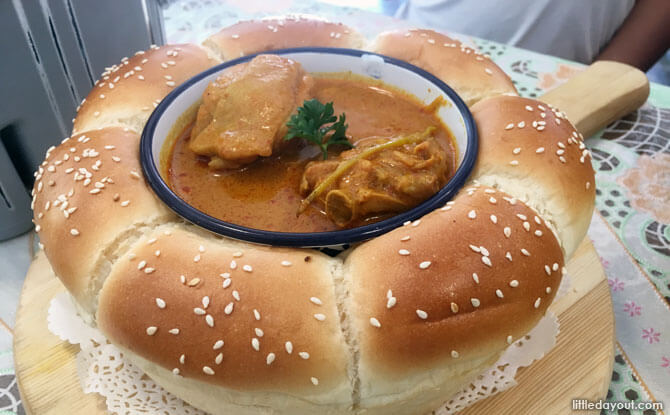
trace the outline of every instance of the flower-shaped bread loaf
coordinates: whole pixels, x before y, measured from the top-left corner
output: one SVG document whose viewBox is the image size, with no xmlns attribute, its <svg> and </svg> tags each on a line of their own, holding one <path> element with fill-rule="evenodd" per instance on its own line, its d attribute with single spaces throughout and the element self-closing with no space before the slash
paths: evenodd
<svg viewBox="0 0 670 415">
<path fill-rule="evenodd" d="M 423 29 L 385 33 L 369 44 L 370 50 L 404 59 L 437 75 L 457 90 L 471 106 L 481 136 L 478 161 L 469 183 L 451 202 L 424 217 L 332 258 L 314 250 L 265 247 L 215 236 L 181 220 L 161 204 L 144 181 L 138 157 L 139 133 L 156 104 L 176 85 L 223 60 L 266 50 L 297 46 L 366 47 L 366 40 L 350 27 L 305 17 L 285 17 L 238 23 L 208 38 L 202 45 L 167 45 L 140 52 L 105 71 L 77 113 L 72 136 L 50 150 L 36 175 L 33 204 L 35 225 L 50 263 L 88 319 L 159 384 L 194 405 L 214 414 L 275 413 L 422 413 L 432 410 L 495 361 L 508 345 L 526 333 L 543 316 L 559 285 L 566 260 L 586 233 L 593 207 L 595 186 L 590 156 L 580 135 L 560 111 L 541 102 L 518 97 L 510 79 L 489 58 L 441 34 Z"/>
</svg>

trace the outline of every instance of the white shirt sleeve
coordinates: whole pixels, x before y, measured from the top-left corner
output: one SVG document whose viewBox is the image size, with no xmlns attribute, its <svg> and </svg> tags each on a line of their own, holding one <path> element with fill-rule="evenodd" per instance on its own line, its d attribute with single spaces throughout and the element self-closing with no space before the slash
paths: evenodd
<svg viewBox="0 0 670 415">
<path fill-rule="evenodd" d="M 407 0 L 399 9 L 396 16 L 410 21 L 413 25 L 466 34 L 475 36 L 585 63 L 590 63 L 608 42 L 622 23 L 634 5 L 634 0 Z"/>
</svg>

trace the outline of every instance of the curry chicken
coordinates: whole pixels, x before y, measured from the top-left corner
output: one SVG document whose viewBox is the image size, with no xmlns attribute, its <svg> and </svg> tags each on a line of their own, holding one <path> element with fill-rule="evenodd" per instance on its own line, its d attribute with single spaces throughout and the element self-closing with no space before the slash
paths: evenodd
<svg viewBox="0 0 670 415">
<path fill-rule="evenodd" d="M 425 106 L 415 97 L 377 81 L 348 74 L 308 74 L 296 61 L 275 55 L 259 55 L 251 61 L 229 68 L 206 88 L 194 123 L 188 126 L 172 144 L 166 167 L 168 185 L 185 201 L 208 215 L 243 226 L 281 232 L 319 232 L 355 227 L 381 220 L 420 204 L 444 186 L 453 173 L 456 161 L 454 143 L 449 131 L 435 114 L 436 105 Z"/>
</svg>

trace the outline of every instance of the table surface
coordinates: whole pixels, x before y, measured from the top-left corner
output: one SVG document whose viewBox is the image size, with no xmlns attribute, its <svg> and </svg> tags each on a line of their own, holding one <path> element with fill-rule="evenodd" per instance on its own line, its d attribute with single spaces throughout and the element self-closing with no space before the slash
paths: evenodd
<svg viewBox="0 0 670 415">
<path fill-rule="evenodd" d="M 650 99 L 642 108 L 618 121 L 585 141 L 592 153 L 597 182 L 596 209 L 588 235 L 597 250 L 608 278 L 617 326 L 614 368 L 607 400 L 611 402 L 622 401 L 661 402 L 670 407 L 670 88 L 652 83 Z M 216 0 L 198 1 L 178 0 L 172 2 L 164 12 L 165 26 L 168 42 L 198 42 L 209 34 L 238 20 L 292 12 L 316 14 L 354 26 L 369 38 L 386 29 L 408 27 L 407 23 L 380 14 L 358 9 L 339 7 L 314 1 L 280 0 L 269 2 L 254 0 Z M 12 352 L 12 331 L 21 285 L 34 251 L 35 237 L 30 233 L 0 244 L 0 415 L 23 414 L 14 374 Z M 581 69 L 582 65 L 549 56 L 463 35 L 450 34 L 489 55 L 509 74 L 522 96 L 535 97 L 564 82 Z M 650 410 L 643 413 L 647 415 L 665 412 Z"/>
</svg>

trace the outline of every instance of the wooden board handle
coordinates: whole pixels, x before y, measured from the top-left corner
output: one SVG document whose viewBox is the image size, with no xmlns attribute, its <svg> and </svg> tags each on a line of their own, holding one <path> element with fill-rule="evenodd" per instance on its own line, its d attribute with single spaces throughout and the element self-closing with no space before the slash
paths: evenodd
<svg viewBox="0 0 670 415">
<path fill-rule="evenodd" d="M 611 61 L 598 61 L 560 86 L 543 95 L 540 99 L 554 106 L 563 111 L 572 123 L 585 137 L 589 137 L 612 122 L 633 111 L 643 105 L 649 94 L 649 82 L 645 74 L 636 68 L 625 64 Z"/>
</svg>

